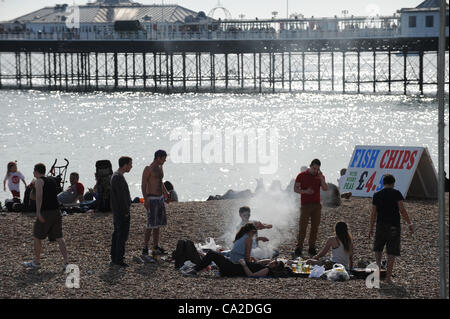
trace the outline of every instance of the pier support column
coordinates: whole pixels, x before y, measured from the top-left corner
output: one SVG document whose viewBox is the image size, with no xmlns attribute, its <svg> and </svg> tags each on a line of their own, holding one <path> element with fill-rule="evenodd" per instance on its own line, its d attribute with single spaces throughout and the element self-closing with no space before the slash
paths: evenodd
<svg viewBox="0 0 450 319">
<path fill-rule="evenodd" d="M 319 49 L 318 54 L 318 91 L 321 91 L 321 54 Z"/>
<path fill-rule="evenodd" d="M 55 52 L 53 52 L 53 71 L 54 85 L 55 90 L 57 87 L 57 53 Z"/>
<path fill-rule="evenodd" d="M 257 80 L 256 67 L 257 69 L 256 64 L 257 64 L 256 61 L 256 53 L 253 53 L 253 77 L 254 87 L 254 91 L 258 90 L 257 89 Z"/>
<path fill-rule="evenodd" d="M 107 89 L 108 87 L 108 63 L 107 54 L 106 52 L 104 56 L 105 66 L 105 85 Z"/>
<path fill-rule="evenodd" d="M 229 82 L 228 73 L 228 54 L 225 54 L 225 88 L 228 89 L 228 80 Z"/>
<path fill-rule="evenodd" d="M 342 52 L 343 57 L 341 58 L 343 59 L 342 62 L 342 86 L 343 86 L 342 88 L 344 94 L 346 89 L 345 84 L 345 56 L 346 56 L 345 52 Z"/>
<path fill-rule="evenodd" d="M 0 90 L 2 87 L 2 75 L 1 60 L 1 52 L 0 54 Z"/>
<path fill-rule="evenodd" d="M 114 86 L 116 90 L 118 87 L 118 58 L 117 53 L 114 53 Z"/>
<path fill-rule="evenodd" d="M 377 75 L 376 68 L 376 52 L 374 49 L 373 54 L 373 91 L 375 94 L 376 90 L 376 73 Z"/>
<path fill-rule="evenodd" d="M 302 90 L 305 91 L 305 52 L 302 52 Z"/>
<path fill-rule="evenodd" d="M 275 93 L 276 83 L 276 78 L 275 74 L 276 70 L 276 57 L 275 53 L 272 53 L 273 58 L 272 67 L 273 68 L 272 75 L 272 92 Z"/>
<path fill-rule="evenodd" d="M 153 58 L 154 74 L 154 89 L 156 90 L 158 86 L 157 81 L 157 54 L 155 53 L 153 53 Z"/>
<path fill-rule="evenodd" d="M 183 92 L 186 92 L 186 55 L 183 51 L 182 55 L 182 59 L 183 67 L 182 65 L 183 77 Z"/>
<path fill-rule="evenodd" d="M 292 55 L 290 51 L 289 53 L 288 60 L 288 64 L 289 80 L 289 92 L 292 92 L 292 65 L 291 61 Z"/>
<path fill-rule="evenodd" d="M 419 90 L 421 95 L 425 94 L 424 93 L 423 86 L 423 59 L 424 53 L 425 52 L 421 51 L 419 53 Z"/>
<path fill-rule="evenodd" d="M 334 72 L 334 51 L 332 51 L 331 54 L 331 84 L 332 90 L 334 93 L 334 75 L 335 77 Z"/>
<path fill-rule="evenodd" d="M 125 86 L 127 90 L 128 88 L 128 53 L 125 53 Z"/>
<path fill-rule="evenodd" d="M 174 86 L 174 70 L 173 65 L 174 67 L 173 58 L 173 53 L 170 53 L 170 75 L 171 87 L 173 90 Z"/>
<path fill-rule="evenodd" d="M 169 63 L 169 56 L 167 52 L 165 55 L 166 74 L 166 88 L 167 92 L 169 92 L 170 80 Z"/>
<path fill-rule="evenodd" d="M 244 86 L 244 54 L 241 53 L 241 73 L 240 71 L 241 77 L 241 87 L 243 90 Z"/>
<path fill-rule="evenodd" d="M 147 79 L 146 66 L 146 53 L 142 53 L 143 67 L 143 88 L 146 89 L 147 83 L 146 84 Z"/>
<path fill-rule="evenodd" d="M 196 91 L 198 91 L 199 87 L 199 58 L 198 53 L 195 53 L 195 62 L 196 78 L 196 82 L 195 80 L 196 86 Z"/>
<path fill-rule="evenodd" d="M 357 92 L 360 93 L 360 51 L 357 51 Z"/>
<path fill-rule="evenodd" d="M 215 76 L 216 78 L 215 71 L 215 55 L 212 53 L 210 53 L 210 72 L 211 86 L 213 93 L 215 90 Z"/>
<path fill-rule="evenodd" d="M 281 77 L 282 87 L 284 90 L 285 84 L 285 58 L 284 53 L 283 51 L 281 56 L 282 58 L 282 64 Z"/>
<path fill-rule="evenodd" d="M 59 90 L 63 89 L 62 88 L 62 66 L 61 53 L 58 53 L 58 59 L 59 75 Z"/>
<path fill-rule="evenodd" d="M 98 52 L 95 52 L 95 85 L 97 91 L 98 89 L 99 76 L 98 63 Z"/>
<path fill-rule="evenodd" d="M 262 93 L 262 67 L 261 69 L 262 63 L 262 57 L 260 52 L 259 54 L 259 93 Z"/>
<path fill-rule="evenodd" d="M 391 65 L 391 54 L 392 54 L 390 49 L 389 48 L 388 55 L 388 92 L 391 93 L 392 76 Z"/>
<path fill-rule="evenodd" d="M 68 68 L 67 57 L 68 59 L 67 53 L 64 53 L 64 60 L 65 76 L 65 88 L 67 92 L 68 89 Z"/>
<path fill-rule="evenodd" d="M 403 73 L 403 77 L 404 91 L 404 95 L 408 94 L 407 93 L 407 51 L 403 51 L 404 64 Z"/>
</svg>

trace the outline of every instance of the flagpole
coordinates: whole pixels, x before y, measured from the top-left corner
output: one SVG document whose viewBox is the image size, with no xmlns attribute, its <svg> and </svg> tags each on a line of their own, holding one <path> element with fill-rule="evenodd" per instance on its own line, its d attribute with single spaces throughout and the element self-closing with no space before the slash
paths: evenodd
<svg viewBox="0 0 450 319">
<path fill-rule="evenodd" d="M 446 262 L 445 223 L 445 189 L 444 170 L 445 160 L 444 156 L 445 152 L 444 146 L 445 140 L 444 132 L 445 128 L 444 114 L 445 102 L 444 98 L 445 90 L 444 92 L 445 70 L 446 29 L 446 0 L 440 0 L 440 18 L 439 41 L 438 64 L 438 99 L 439 103 L 438 120 L 438 169 L 439 173 L 438 188 L 438 205 L 439 215 L 438 219 L 439 229 L 440 265 L 440 295 L 441 299 L 447 299 L 447 290 L 446 275 L 447 271 Z"/>
</svg>

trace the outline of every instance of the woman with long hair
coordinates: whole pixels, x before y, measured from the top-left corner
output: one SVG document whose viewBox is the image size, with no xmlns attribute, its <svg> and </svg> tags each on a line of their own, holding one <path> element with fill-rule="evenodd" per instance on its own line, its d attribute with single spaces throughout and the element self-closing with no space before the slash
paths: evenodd
<svg viewBox="0 0 450 319">
<path fill-rule="evenodd" d="M 193 268 L 182 270 L 182 273 L 187 276 L 196 276 L 198 272 L 210 265 L 213 261 L 217 265 L 221 276 L 228 277 L 246 276 L 251 277 L 264 277 L 266 276 L 279 277 L 285 268 L 285 266 L 283 262 L 275 260 L 261 260 L 256 263 L 254 258 L 250 256 L 252 245 L 252 239 L 257 230 L 253 223 L 248 223 L 241 227 L 237 234 L 236 233 L 234 244 L 230 254 L 230 259 L 217 252 L 213 251 L 209 251 L 204 257 L 190 256 L 189 259 L 196 264 Z"/>
<path fill-rule="evenodd" d="M 315 265 L 317 264 L 322 265 L 329 261 L 333 264 L 342 264 L 347 269 L 353 268 L 353 241 L 352 236 L 346 223 L 344 222 L 337 222 L 334 228 L 335 236 L 328 238 L 328 239 L 323 249 L 316 255 L 312 257 L 312 259 L 307 260 L 307 264 Z M 331 258 L 328 260 L 324 258 L 331 249 Z"/>
</svg>

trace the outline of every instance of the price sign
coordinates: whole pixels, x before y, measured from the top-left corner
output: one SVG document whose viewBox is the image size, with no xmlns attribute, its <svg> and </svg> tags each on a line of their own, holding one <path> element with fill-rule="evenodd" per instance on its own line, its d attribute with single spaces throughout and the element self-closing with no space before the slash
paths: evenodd
<svg viewBox="0 0 450 319">
<path fill-rule="evenodd" d="M 340 189 L 341 193 L 348 192 L 352 192 L 352 196 L 363 197 L 372 197 L 374 192 L 380 191 L 383 187 L 382 181 L 385 174 L 390 174 L 394 176 L 396 180 L 395 188 L 401 192 L 405 198 L 417 167 L 423 153 L 424 147 L 400 147 L 378 146 L 356 146 L 352 156 L 343 182 Z"/>
</svg>

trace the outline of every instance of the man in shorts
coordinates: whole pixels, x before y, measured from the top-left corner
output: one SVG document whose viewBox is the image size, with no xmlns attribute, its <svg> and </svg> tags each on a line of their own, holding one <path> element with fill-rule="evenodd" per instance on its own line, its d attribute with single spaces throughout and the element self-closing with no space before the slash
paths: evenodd
<svg viewBox="0 0 450 319">
<path fill-rule="evenodd" d="M 63 269 L 64 271 L 68 263 L 68 259 L 66 247 L 62 233 L 62 220 L 57 197 L 57 187 L 54 180 L 45 177 L 46 168 L 44 164 L 40 163 L 35 165 L 33 174 L 36 179 L 35 183 L 36 197 L 36 212 L 37 218 L 35 222 L 33 234 L 34 238 L 34 260 L 23 263 L 26 268 L 40 269 L 40 256 L 42 248 L 42 243 L 40 242 L 48 236 L 50 241 L 57 241 L 59 246 L 60 251 L 64 259 L 64 264 Z"/>
<path fill-rule="evenodd" d="M 411 235 L 415 232 L 403 203 L 404 198 L 398 190 L 394 189 L 395 179 L 393 175 L 387 174 L 383 178 L 383 189 L 373 195 L 371 219 L 370 218 L 369 238 L 373 237 L 373 228 L 376 219 L 376 227 L 374 244 L 373 249 L 375 253 L 377 266 L 381 269 L 381 262 L 384 245 L 386 248 L 388 257 L 387 262 L 386 276 L 385 280 L 387 284 L 392 284 L 392 272 L 396 256 L 400 256 L 401 227 L 400 224 L 400 213 L 408 224 Z"/>
<path fill-rule="evenodd" d="M 144 200 L 144 205 L 147 211 L 147 223 L 144 238 L 144 245 L 142 253 L 143 258 L 149 260 L 148 251 L 148 245 L 153 231 L 153 248 L 152 252 L 156 255 L 165 253 L 165 250 L 159 246 L 160 228 L 167 225 L 166 211 L 164 201 L 168 196 L 168 192 L 165 187 L 163 181 L 164 174 L 163 170 L 163 166 L 166 160 L 167 154 L 164 150 L 157 150 L 154 155 L 154 161 L 143 170 L 141 189 Z"/>
</svg>

